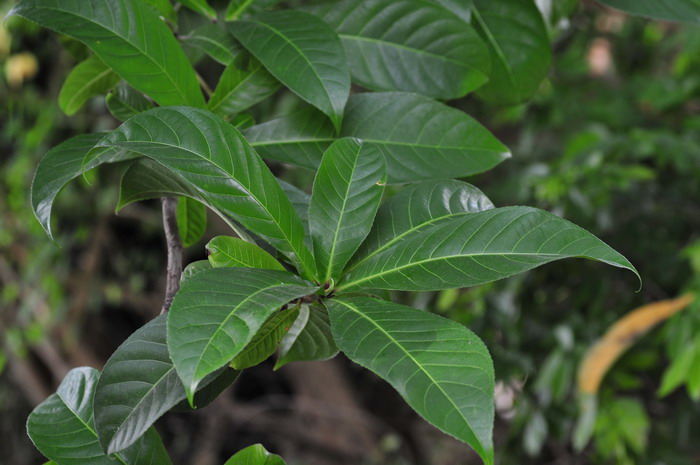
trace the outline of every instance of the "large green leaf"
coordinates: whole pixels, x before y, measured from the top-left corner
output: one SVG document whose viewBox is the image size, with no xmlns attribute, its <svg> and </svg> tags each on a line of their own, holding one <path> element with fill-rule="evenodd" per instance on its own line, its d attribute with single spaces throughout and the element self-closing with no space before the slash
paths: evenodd
<svg viewBox="0 0 700 465">
<path fill-rule="evenodd" d="M 102 61 L 135 88 L 145 93 L 162 105 L 179 105 L 204 106 L 204 100 L 194 71 L 172 33 L 148 4 L 139 0 L 23 0 L 10 11 L 9 15 L 19 15 L 58 32 L 71 36 L 89 46 Z"/>
<path fill-rule="evenodd" d="M 225 21 L 233 21 L 241 18 L 259 13 L 264 10 L 269 8 L 280 2 L 282 0 L 231 0 L 225 12 Z"/>
<path fill-rule="evenodd" d="M 266 321 L 250 342 L 232 361 L 230 367 L 240 370 L 255 366 L 264 361 L 272 355 L 283 338 L 299 315 L 299 309 L 296 305 L 294 308 L 282 310 Z"/>
<path fill-rule="evenodd" d="M 95 389 L 100 373 L 92 368 L 83 367 L 71 370 L 61 383 L 56 392 L 34 409 L 27 420 L 27 433 L 39 451 L 59 465 L 166 465 L 172 463 L 155 429 L 149 428 L 141 438 L 128 448 L 118 454 L 109 457 L 101 450 L 93 419 L 93 401 L 95 394 Z"/>
<path fill-rule="evenodd" d="M 439 4 L 428 0 L 342 0 L 325 2 L 311 6 L 309 10 L 327 22 L 340 36 L 348 59 L 353 81 L 362 86 L 374 90 L 415 92 L 435 98 L 446 99 L 459 98 L 483 85 L 489 78 L 490 61 L 488 49 L 475 30 L 454 14 Z"/>
<path fill-rule="evenodd" d="M 178 0 L 182 5 L 194 11 L 207 17 L 212 20 L 216 20 L 217 14 L 215 10 L 208 4 L 207 0 Z"/>
<path fill-rule="evenodd" d="M 147 158 L 141 158 L 133 161 L 125 171 L 121 180 L 119 197 L 116 208 L 117 211 L 134 202 L 150 199 L 172 196 L 188 196 L 196 199 L 200 198 L 192 187 L 185 181 L 163 169 L 159 163 Z"/>
<path fill-rule="evenodd" d="M 299 215 L 305 228 L 305 231 L 308 231 L 308 213 L 310 201 L 310 195 L 298 188 L 282 180 L 278 180 L 283 190 L 290 200 L 295 209 Z"/>
<path fill-rule="evenodd" d="M 177 22 L 177 13 L 172 5 L 170 0 L 143 0 L 149 4 L 163 17 L 175 25 Z"/>
<path fill-rule="evenodd" d="M 289 257 L 306 276 L 312 277 L 316 274 L 312 255 L 304 243 L 304 232 L 301 221 L 277 181 L 262 160 L 234 127 L 210 112 L 188 107 L 162 107 L 138 114 L 110 133 L 98 143 L 98 147 L 115 147 L 127 149 L 149 157 L 171 171 L 173 176 L 187 183 L 205 203 L 262 237 Z"/>
<path fill-rule="evenodd" d="M 551 60 L 551 50 L 548 29 L 534 0 L 474 0 L 472 23 L 489 47 L 492 65 L 489 82 L 478 91 L 479 96 L 490 102 L 509 105 L 523 102 L 533 95 L 548 72 Z"/>
<path fill-rule="evenodd" d="M 489 170 L 510 156 L 508 149 L 485 128 L 467 114 L 422 96 L 410 93 L 389 92 L 353 94 L 348 101 L 341 136 L 354 137 L 381 147 L 386 159 L 389 183 L 399 183 L 430 179 L 463 177 Z M 334 139 L 331 126 L 323 122 L 322 115 L 307 109 L 299 113 L 273 120 L 247 129 L 245 134 L 251 145 L 265 157 L 311 168 L 318 167 L 324 150 Z"/>
<path fill-rule="evenodd" d="M 219 268 L 224 267 L 238 267 L 264 269 L 285 271 L 284 267 L 267 252 L 256 245 L 235 237 L 225 236 L 217 236 L 210 241 L 206 246 L 209 261 L 213 267 Z"/>
<path fill-rule="evenodd" d="M 330 359 L 338 353 L 338 349 L 332 336 L 329 316 L 325 307 L 318 304 L 302 305 L 298 316 L 280 343 L 278 358 L 274 369 L 276 370 L 288 363 L 296 361 L 310 361 Z"/>
<path fill-rule="evenodd" d="M 157 419 L 186 398 L 186 394 L 169 355 L 166 343 L 166 315 L 162 315 L 152 320 L 132 334 L 110 357 L 96 386 L 94 405 L 95 410 L 94 415 L 96 429 L 102 449 L 110 454 L 123 450 L 139 439 Z M 202 389 L 213 384 L 216 378 L 221 378 L 224 384 L 218 387 L 217 395 L 235 380 L 236 376 L 217 374 L 205 382 Z M 196 406 L 201 406 L 198 398 L 201 391 L 198 390 L 195 402 Z"/>
<path fill-rule="evenodd" d="M 406 290 L 432 290 L 467 287 L 502 279 L 552 261 L 573 257 L 588 258 L 633 271 L 638 276 L 637 271 L 627 259 L 590 233 L 572 223 L 545 211 L 527 207 L 506 207 L 475 213 L 465 213 L 427 221 L 413 227 L 398 241 L 376 254 L 371 254 L 355 264 L 341 282 L 340 289 L 372 288 Z"/>
<path fill-rule="evenodd" d="M 118 83 L 120 78 L 98 58 L 94 54 L 79 64 L 70 72 L 63 85 L 59 94 L 59 105 L 65 114 L 70 115 L 74 114 L 92 97 L 96 95 L 103 94 Z"/>
<path fill-rule="evenodd" d="M 358 252 L 353 258 L 351 264 L 368 259 L 370 255 L 374 255 L 399 242 L 416 229 L 424 226 L 428 223 L 451 216 L 457 216 L 464 213 L 473 213 L 494 208 L 490 200 L 477 188 L 464 182 L 456 180 L 440 180 L 438 181 L 427 181 L 405 188 L 383 205 L 378 212 L 370 233 Z"/>
<path fill-rule="evenodd" d="M 131 87 L 123 83 L 114 90 L 108 94 L 106 99 L 107 107 L 111 114 L 117 119 L 122 122 L 137 114 L 153 107 L 153 103 L 142 94 Z"/>
<path fill-rule="evenodd" d="M 246 109 L 270 96 L 279 89 L 280 84 L 262 65 L 258 60 L 249 57 L 242 53 L 228 65 L 220 76 L 217 86 L 208 103 L 208 110 L 225 117 L 229 117 Z"/>
<path fill-rule="evenodd" d="M 264 13 L 248 20 L 242 20 L 232 23 L 229 30 L 275 77 L 295 93 L 330 117 L 338 130 L 343 118 L 343 111 L 350 92 L 350 75 L 340 39 L 323 21 L 307 13 L 291 10 Z"/>
<path fill-rule="evenodd" d="M 651 18 L 672 21 L 685 22 L 693 24 L 700 24 L 700 0 L 600 0 L 600 2 L 614 8 L 633 14 Z"/>
<path fill-rule="evenodd" d="M 494 372 L 492 362 L 487 349 L 477 336 L 460 324 L 433 314 L 381 300 L 368 298 L 339 298 L 326 301 L 330 316 L 333 335 L 341 351 L 353 361 L 371 370 L 390 383 L 414 410 L 439 429 L 469 444 L 481 457 L 486 464 L 493 464 L 492 432 L 494 416 Z"/>
<path fill-rule="evenodd" d="M 176 214 L 176 220 L 183 246 L 188 247 L 197 243 L 203 236 L 206 231 L 207 223 L 207 218 L 206 207 L 201 203 L 189 197 L 182 197 L 178 199 Z"/>
<path fill-rule="evenodd" d="M 226 29 L 221 26 L 214 24 L 206 24 L 196 28 L 181 38 L 185 44 L 196 48 L 205 53 L 213 59 L 223 65 L 228 65 L 233 61 L 237 54 L 241 52 L 243 48 Z"/>
<path fill-rule="evenodd" d="M 309 224 L 318 274 L 321 282 L 328 283 L 337 281 L 347 262 L 368 234 L 381 199 L 386 181 L 386 167 L 382 153 L 376 146 L 365 144 L 360 140 L 352 138 L 343 138 L 333 143 L 324 155 L 315 179 L 309 209 Z"/>
<path fill-rule="evenodd" d="M 471 12 L 472 4 L 473 0 L 432 0 L 433 2 L 441 5 L 459 17 L 465 22 L 469 23 L 471 18 Z"/>
<path fill-rule="evenodd" d="M 174 299 L 169 313 L 167 341 L 170 354 L 190 399 L 198 385 L 206 376 L 224 366 L 246 347 L 266 320 L 284 305 L 292 300 L 315 292 L 318 288 L 287 272 L 244 268 L 218 268 L 198 273 L 185 281 Z"/>
<path fill-rule="evenodd" d="M 199 260 L 194 262 L 189 263 L 184 269 L 181 275 L 180 280 L 181 283 L 202 271 L 214 268 L 208 260 Z"/>
<path fill-rule="evenodd" d="M 240 451 L 230 458 L 224 465 L 285 465 L 284 461 L 280 456 L 269 453 L 261 444 L 255 444 Z"/>
</svg>

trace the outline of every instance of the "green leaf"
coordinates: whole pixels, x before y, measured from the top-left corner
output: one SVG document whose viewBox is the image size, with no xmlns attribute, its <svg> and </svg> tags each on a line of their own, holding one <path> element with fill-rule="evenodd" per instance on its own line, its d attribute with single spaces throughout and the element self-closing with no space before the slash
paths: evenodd
<svg viewBox="0 0 700 465">
<path fill-rule="evenodd" d="M 208 4 L 207 0 L 178 0 L 182 5 L 198 13 L 207 17 L 212 20 L 216 20 L 217 14 L 215 10 Z"/>
<path fill-rule="evenodd" d="M 469 23 L 471 18 L 471 12 L 472 4 L 473 0 L 432 0 L 433 2 L 441 5 L 456 15 L 461 19 L 467 23 Z"/>
<path fill-rule="evenodd" d="M 200 50 L 222 65 L 229 65 L 243 49 L 242 47 L 225 28 L 215 24 L 206 24 L 196 28 L 181 38 L 184 43 Z"/>
<path fill-rule="evenodd" d="M 122 177 L 118 202 L 116 208 L 117 212 L 126 206 L 134 202 L 150 199 L 172 196 L 189 196 L 195 199 L 199 199 L 195 190 L 185 181 L 164 170 L 160 164 L 150 159 L 142 158 L 133 161 L 125 171 Z"/>
<path fill-rule="evenodd" d="M 351 261 L 351 265 L 366 260 L 401 241 L 412 232 L 428 223 L 465 213 L 474 213 L 494 208 L 493 204 L 479 189 L 465 182 L 454 180 L 440 180 L 438 181 L 426 181 L 403 189 L 380 208 L 372 228 L 367 238 Z"/>
<path fill-rule="evenodd" d="M 281 311 L 274 315 L 268 320 L 263 325 L 243 351 L 238 354 L 232 361 L 230 367 L 240 370 L 255 366 L 269 358 L 274 353 L 282 339 L 289 330 L 299 314 L 299 307 Z"/>
<path fill-rule="evenodd" d="M 201 107 L 205 104 L 194 71 L 172 33 L 149 5 L 139 0 L 94 0 L 88 1 L 48 0 L 23 0 L 10 11 L 9 15 L 18 15 L 61 33 L 71 36 L 89 46 L 102 61 L 135 88 L 150 96 L 161 105 L 188 105 Z"/>
<path fill-rule="evenodd" d="M 280 84 L 262 65 L 259 61 L 244 54 L 241 54 L 227 66 L 220 77 L 217 86 L 208 103 L 208 110 L 225 117 L 229 117 L 244 110 L 274 94 L 279 89 Z"/>
<path fill-rule="evenodd" d="M 492 65 L 489 82 L 478 91 L 478 95 L 485 100 L 502 105 L 511 105 L 521 103 L 533 95 L 548 72 L 551 61 L 551 48 L 547 26 L 534 0 L 500 0 L 496 2 L 489 0 L 474 0 L 472 23 L 489 47 Z"/>
<path fill-rule="evenodd" d="M 177 204 L 176 217 L 177 223 L 183 246 L 188 247 L 197 243 L 203 236 L 206 231 L 207 223 L 207 216 L 206 207 L 198 201 L 188 197 L 180 197 Z"/>
<path fill-rule="evenodd" d="M 696 0 L 600 0 L 601 3 L 611 7 L 625 12 L 650 18 L 672 21 L 683 22 L 694 24 L 700 24 L 700 1 Z"/>
<path fill-rule="evenodd" d="M 304 232 L 301 221 L 276 180 L 265 164 L 234 127 L 210 112 L 188 107 L 169 107 L 150 110 L 134 116 L 99 142 L 98 147 L 110 147 L 127 148 L 154 160 L 172 172 L 172 176 L 187 183 L 202 202 L 214 208 L 224 216 L 235 220 L 267 241 L 290 258 L 305 276 L 315 276 L 315 266 L 312 255 L 304 243 Z"/>
<path fill-rule="evenodd" d="M 309 224 L 318 274 L 321 282 L 327 283 L 336 281 L 350 258 L 358 248 L 369 232 L 382 196 L 386 179 L 386 167 L 382 153 L 376 146 L 365 144 L 360 140 L 351 138 L 343 138 L 333 143 L 324 155 L 314 182 L 309 209 Z"/>
<path fill-rule="evenodd" d="M 278 358 L 274 368 L 276 370 L 291 362 L 325 360 L 332 358 L 338 353 L 338 349 L 332 336 L 329 316 L 325 307 L 317 304 L 302 305 L 298 317 L 285 335 L 280 344 Z"/>
<path fill-rule="evenodd" d="M 96 133 L 92 134 L 83 134 L 65 141 L 52 149 L 43 157 L 38 166 L 31 186 L 31 202 L 34 213 L 49 237 L 53 238 L 50 222 L 53 203 L 60 190 L 69 182 L 83 173 L 83 159 L 96 143 L 104 137 L 104 133 Z M 92 161 L 84 166 L 85 170 L 91 169 L 102 163 L 129 158 L 135 156 L 123 150 L 106 149 L 95 152 Z"/>
<path fill-rule="evenodd" d="M 475 213 L 466 213 L 428 221 L 412 227 L 398 242 L 354 264 L 339 286 L 339 290 L 367 288 L 402 290 L 434 290 L 474 286 L 504 278 L 556 260 L 577 257 L 600 261 L 613 266 L 627 269 L 639 276 L 636 270 L 628 260 L 593 235 L 581 228 L 548 212 L 528 207 L 506 207 Z"/>
<path fill-rule="evenodd" d="M 233 22 L 229 29 L 234 36 L 267 68 L 270 73 L 300 97 L 317 108 L 330 117 L 338 131 L 343 118 L 343 111 L 350 92 L 350 77 L 341 42 L 337 35 L 321 20 L 307 13 L 291 10 L 259 14 L 255 18 Z"/>
<path fill-rule="evenodd" d="M 208 270 L 214 268 L 208 260 L 198 260 L 187 265 L 183 271 L 180 279 L 181 283 L 202 271 Z"/>
<path fill-rule="evenodd" d="M 163 17 L 175 25 L 177 22 L 177 13 L 173 7 L 170 0 L 145 0 L 145 2 L 151 5 Z"/>
<path fill-rule="evenodd" d="M 255 444 L 240 451 L 230 458 L 224 465 L 285 465 L 284 461 L 279 455 L 271 454 L 260 444 Z"/>
<path fill-rule="evenodd" d="M 107 107 L 111 114 L 120 121 L 125 121 L 136 114 L 147 110 L 153 107 L 153 103 L 142 94 L 126 84 L 121 84 L 113 91 L 108 94 L 106 99 Z"/>
<path fill-rule="evenodd" d="M 217 236 L 210 241 L 206 246 L 209 261 L 213 267 L 217 268 L 226 267 L 235 267 L 252 268 L 285 271 L 284 267 L 267 252 L 258 246 L 238 238 L 226 236 Z"/>
<path fill-rule="evenodd" d="M 394 92 L 390 93 L 365 93 L 352 95 L 348 101 L 341 136 L 355 137 L 371 144 L 381 147 L 386 159 L 389 183 L 401 183 L 429 179 L 463 177 L 489 170 L 510 156 L 508 149 L 485 128 L 470 116 L 460 111 L 416 94 Z M 308 110 L 274 120 L 253 127 L 245 131 L 246 137 L 254 148 L 260 151 L 263 157 L 314 168 L 319 165 L 323 151 L 334 139 L 330 126 L 323 123 L 321 115 Z"/>
<path fill-rule="evenodd" d="M 252 14 L 256 14 L 275 5 L 282 0 L 231 0 L 225 12 L 225 21 L 233 21 Z"/>
<path fill-rule="evenodd" d="M 142 437 L 127 449 L 111 457 L 104 454 L 100 447 L 93 420 L 93 399 L 100 372 L 92 368 L 83 367 L 71 370 L 61 383 L 56 392 L 35 408 L 28 418 L 27 425 L 28 434 L 36 447 L 43 455 L 61 465 L 164 465 L 172 463 L 155 429 L 149 428 Z"/>
<path fill-rule="evenodd" d="M 65 114 L 70 116 L 74 114 L 93 96 L 102 94 L 107 91 L 119 82 L 120 78 L 98 58 L 94 55 L 79 64 L 70 72 L 63 85 L 59 94 L 59 105 Z"/>
<path fill-rule="evenodd" d="M 376 299 L 366 298 L 337 298 L 327 300 L 326 305 L 329 311 L 334 339 L 341 351 L 353 361 L 369 369 L 390 383 L 414 410 L 439 429 L 470 445 L 487 465 L 493 464 L 492 432 L 494 416 L 494 372 L 492 362 L 487 349 L 477 336 L 460 324 L 430 313 Z"/>
<path fill-rule="evenodd" d="M 132 334 L 110 357 L 96 386 L 94 405 L 94 416 L 96 429 L 102 449 L 110 454 L 124 450 L 140 438 L 156 420 L 186 398 L 185 391 L 178 377 L 169 355 L 166 343 L 166 315 L 161 315 L 152 320 Z M 213 384 L 220 378 L 225 382 L 225 386 L 220 386 L 217 395 L 237 378 L 217 373 L 215 377 L 210 378 L 195 397 L 197 399 L 204 388 Z"/>
<path fill-rule="evenodd" d="M 371 90 L 416 92 L 437 99 L 452 99 L 461 97 L 483 85 L 489 79 L 490 61 L 488 49 L 474 29 L 453 13 L 439 4 L 428 0 L 343 0 L 323 2 L 310 7 L 309 11 L 326 21 L 340 36 L 347 56 L 353 82 Z"/>
<path fill-rule="evenodd" d="M 186 281 L 174 299 L 169 313 L 167 337 L 170 354 L 190 399 L 199 384 L 206 376 L 224 366 L 246 347 L 266 320 L 280 308 L 292 300 L 315 292 L 318 288 L 287 272 L 244 268 L 219 268 L 201 272 Z"/>
</svg>

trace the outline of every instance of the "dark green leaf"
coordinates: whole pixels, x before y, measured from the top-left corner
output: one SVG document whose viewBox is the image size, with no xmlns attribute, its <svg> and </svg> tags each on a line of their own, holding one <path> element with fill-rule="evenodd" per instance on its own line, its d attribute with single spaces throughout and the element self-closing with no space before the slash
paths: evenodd
<svg viewBox="0 0 700 465">
<path fill-rule="evenodd" d="M 229 65 L 234 59 L 243 49 L 242 47 L 225 28 L 215 24 L 206 24 L 193 30 L 186 35 L 182 37 L 184 43 L 200 50 L 222 65 Z"/>
<path fill-rule="evenodd" d="M 600 2 L 614 8 L 633 14 L 651 18 L 672 21 L 685 22 L 693 24 L 700 24 L 700 1 L 696 0 L 600 0 Z"/>
<path fill-rule="evenodd" d="M 475 213 L 466 213 L 428 221 L 413 227 L 397 242 L 375 254 L 371 254 L 354 264 L 339 286 L 343 289 L 372 288 L 402 290 L 432 290 L 467 287 L 498 280 L 556 260 L 577 257 L 595 260 L 632 271 L 639 277 L 636 270 L 628 260 L 587 231 L 548 212 L 528 207 L 506 207 Z"/>
<path fill-rule="evenodd" d="M 93 55 L 76 66 L 70 73 L 66 79 L 61 89 L 59 96 L 59 105 L 66 115 L 74 115 L 92 96 L 103 94 L 118 83 L 120 78 L 98 58 Z"/>
<path fill-rule="evenodd" d="M 173 7 L 170 0 L 146 0 L 144 1 L 154 7 L 156 11 L 166 19 L 172 23 L 177 24 L 177 13 Z"/>
<path fill-rule="evenodd" d="M 133 161 L 123 174 L 121 182 L 119 198 L 116 209 L 118 211 L 131 203 L 144 200 L 172 196 L 189 196 L 195 199 L 199 198 L 195 190 L 186 182 L 163 169 L 161 165 L 150 159 L 142 158 Z"/>
<path fill-rule="evenodd" d="M 150 110 L 134 116 L 99 142 L 98 146 L 126 148 L 151 158 L 172 172 L 172 176 L 187 183 L 196 193 L 197 199 L 214 208 L 224 216 L 231 218 L 262 237 L 289 257 L 306 276 L 312 277 L 316 274 L 312 255 L 304 243 L 304 231 L 300 220 L 275 178 L 264 163 L 235 128 L 210 112 L 188 107 L 169 107 Z"/>
<path fill-rule="evenodd" d="M 309 10 L 327 22 L 339 35 L 343 43 L 354 82 L 369 89 L 389 91 L 393 90 L 415 92 L 435 98 L 448 99 L 459 98 L 483 85 L 488 79 L 490 67 L 489 50 L 473 28 L 440 4 L 427 0 L 340 0 L 313 5 Z"/>
<path fill-rule="evenodd" d="M 8 15 L 18 15 L 81 41 L 88 45 L 103 62 L 134 87 L 148 95 L 161 105 L 179 105 L 204 106 L 204 101 L 194 71 L 171 32 L 149 5 L 139 0 L 101 0 L 81 1 L 51 0 L 22 0 Z"/>
<path fill-rule="evenodd" d="M 494 370 L 488 350 L 476 335 L 458 323 L 427 312 L 380 300 L 367 298 L 339 298 L 328 300 L 326 304 L 330 315 L 333 335 L 341 351 L 353 361 L 369 369 L 390 383 L 415 411 L 436 427 L 470 445 L 488 465 L 493 464 L 492 432 L 494 416 Z"/>
<path fill-rule="evenodd" d="M 264 250 L 256 245 L 235 237 L 223 236 L 217 236 L 210 241 L 206 246 L 209 261 L 214 268 L 229 267 L 238 267 L 264 269 L 285 271 L 284 267 L 268 253 Z"/>
<path fill-rule="evenodd" d="M 117 119 L 122 122 L 137 114 L 153 107 L 153 103 L 142 94 L 126 84 L 121 84 L 113 91 L 108 94 L 106 99 L 107 107 L 111 114 Z"/>
<path fill-rule="evenodd" d="M 240 451 L 230 458 L 224 465 L 285 465 L 284 461 L 280 456 L 267 452 L 263 446 L 259 444 L 256 444 L 248 447 Z"/>
<path fill-rule="evenodd" d="M 225 21 L 233 21 L 249 15 L 258 13 L 279 3 L 282 0 L 231 0 L 225 13 Z"/>
<path fill-rule="evenodd" d="M 473 0 L 432 0 L 433 2 L 441 5 L 459 17 L 465 22 L 469 23 L 471 18 L 471 12 L 472 4 Z"/>
<path fill-rule="evenodd" d="M 302 305 L 298 317 L 280 343 L 278 358 L 274 369 L 276 370 L 288 363 L 296 361 L 310 361 L 330 359 L 338 353 L 338 349 L 332 336 L 329 316 L 326 308 L 321 305 L 315 304 L 313 305 Z"/>
<path fill-rule="evenodd" d="M 206 16 L 210 19 L 214 20 L 217 18 L 217 14 L 215 10 L 208 4 L 207 0 L 178 0 L 182 5 L 202 15 Z"/>
<path fill-rule="evenodd" d="M 376 146 L 365 144 L 360 140 L 352 138 L 343 138 L 333 143 L 324 155 L 315 179 L 309 209 L 309 224 L 318 274 L 322 283 L 336 282 L 346 264 L 358 248 L 369 232 L 381 199 L 386 181 L 386 167 L 382 153 Z"/>
<path fill-rule="evenodd" d="M 198 260 L 187 265 L 183 271 L 180 279 L 181 283 L 202 271 L 214 268 L 208 260 Z"/>
<path fill-rule="evenodd" d="M 168 318 L 167 338 L 169 351 L 179 375 L 185 386 L 189 398 L 206 376 L 224 366 L 244 349 L 267 319 L 284 305 L 292 300 L 315 292 L 319 288 L 309 284 L 288 272 L 242 268 L 219 268 L 201 272 L 186 281 L 173 301 Z"/>
<path fill-rule="evenodd" d="M 474 0 L 472 23 L 489 47 L 492 65 L 489 82 L 478 91 L 479 96 L 490 102 L 508 105 L 520 103 L 526 100 L 536 92 L 542 80 L 547 74 L 551 60 L 551 50 L 548 29 L 534 0 Z"/>
<path fill-rule="evenodd" d="M 230 367 L 240 370 L 257 365 L 271 356 L 274 352 L 282 339 L 289 330 L 299 314 L 299 307 L 286 310 L 282 310 L 267 320 L 243 351 L 238 354 L 232 361 Z"/>
<path fill-rule="evenodd" d="M 183 246 L 188 247 L 197 243 L 203 236 L 206 231 L 207 223 L 207 216 L 206 207 L 198 201 L 188 197 L 180 197 L 178 200 L 176 215 L 177 224 Z"/>
<path fill-rule="evenodd" d="M 288 10 L 284 11 L 264 13 L 249 20 L 243 20 L 232 23 L 229 30 L 268 70 L 275 77 L 303 99 L 318 108 L 332 119 L 336 129 L 339 129 L 343 118 L 343 111 L 350 92 L 350 77 L 341 42 L 335 33 L 323 22 L 314 16 L 300 11 Z"/>
<path fill-rule="evenodd" d="M 111 457 L 104 454 L 100 447 L 93 420 L 93 399 L 100 372 L 92 368 L 83 367 L 71 370 L 61 383 L 57 391 L 34 409 L 27 421 L 28 434 L 39 451 L 47 457 L 60 465 L 166 465 L 172 463 L 155 429 L 149 428 L 142 437 L 127 449 Z"/>
</svg>

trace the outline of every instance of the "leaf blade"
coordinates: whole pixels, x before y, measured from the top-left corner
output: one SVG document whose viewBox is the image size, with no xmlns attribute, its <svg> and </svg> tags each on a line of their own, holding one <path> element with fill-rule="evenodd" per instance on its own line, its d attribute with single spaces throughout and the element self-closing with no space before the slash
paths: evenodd
<svg viewBox="0 0 700 465">
<path fill-rule="evenodd" d="M 214 268 L 227 267 L 235 267 L 252 268 L 285 271 L 284 267 L 268 253 L 264 250 L 256 245 L 245 241 L 241 239 L 228 236 L 217 236 L 210 241 L 206 246 L 209 261 Z"/>
<path fill-rule="evenodd" d="M 70 73 L 64 82 L 59 94 L 59 105 L 65 114 L 69 116 L 74 114 L 92 97 L 104 93 L 119 82 L 119 77 L 97 57 L 93 55 L 77 65 Z"/>
<path fill-rule="evenodd" d="M 201 203 L 189 197 L 179 197 L 176 212 L 176 220 L 183 246 L 188 247 L 194 245 L 202 238 L 206 231 L 207 223 L 206 207 Z"/>
<path fill-rule="evenodd" d="M 323 305 L 302 305 L 298 316 L 280 343 L 278 358 L 274 368 L 276 370 L 289 363 L 297 361 L 311 361 L 326 360 L 334 357 L 338 353 L 338 349 L 333 339 L 328 312 Z"/>
</svg>

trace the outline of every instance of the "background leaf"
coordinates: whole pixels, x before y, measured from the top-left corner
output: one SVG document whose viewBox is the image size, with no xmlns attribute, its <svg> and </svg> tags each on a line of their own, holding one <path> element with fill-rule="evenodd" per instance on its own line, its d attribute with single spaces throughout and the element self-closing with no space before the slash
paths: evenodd
<svg viewBox="0 0 700 465">
<path fill-rule="evenodd" d="M 92 0 L 88 2 L 56 0 L 23 0 L 10 11 L 9 15 L 19 15 L 46 27 L 75 38 L 89 46 L 102 61 L 135 88 L 147 94 L 161 105 L 188 105 L 202 107 L 204 102 L 194 71 L 171 32 L 149 5 L 139 0 Z"/>
<path fill-rule="evenodd" d="M 132 116 L 154 107 L 152 102 L 140 93 L 128 85 L 124 83 L 117 86 L 116 89 L 109 93 L 106 99 L 107 107 L 111 114 L 118 120 L 123 122 Z"/>
<path fill-rule="evenodd" d="M 59 94 L 59 105 L 65 114 L 70 116 L 76 113 L 91 97 L 104 93 L 117 84 L 120 79 L 117 75 L 98 58 L 93 55 L 77 65 L 69 74 L 64 83 Z"/>
<path fill-rule="evenodd" d="M 240 451 L 230 458 L 224 465 L 285 465 L 284 461 L 280 456 L 267 452 L 261 444 L 255 444 Z"/>
<path fill-rule="evenodd" d="M 252 19 L 237 21 L 230 26 L 230 31 L 268 70 L 275 77 L 295 93 L 330 117 L 338 130 L 343 117 L 343 111 L 350 92 L 350 77 L 342 46 L 338 37 L 325 23 L 312 15 L 299 11 L 288 10 L 261 14 Z"/>
<path fill-rule="evenodd" d="M 177 13 L 173 7 L 170 0 L 144 0 L 149 4 L 156 9 L 156 11 L 166 19 L 172 23 L 177 24 Z"/>
<path fill-rule="evenodd" d="M 217 236 L 210 241 L 206 246 L 209 261 L 214 268 L 229 267 L 235 267 L 252 268 L 285 271 L 284 267 L 267 252 L 256 245 L 242 240 L 238 238 L 227 236 Z"/>
<path fill-rule="evenodd" d="M 364 298 L 338 298 L 327 300 L 326 305 L 330 314 L 333 336 L 341 351 L 353 361 L 369 369 L 390 383 L 416 412 L 436 427 L 470 445 L 486 464 L 493 464 L 492 432 L 494 416 L 494 374 L 493 365 L 487 349 L 477 336 L 460 324 L 427 312 L 376 299 Z"/>
<path fill-rule="evenodd" d="M 658 19 L 672 21 L 685 22 L 693 24 L 700 24 L 700 3 L 696 0 L 600 0 L 600 2 L 611 7 L 633 14 Z"/>
<path fill-rule="evenodd" d="M 212 20 L 216 20 L 217 14 L 215 10 L 208 4 L 207 0 L 178 0 L 182 5 L 198 13 L 207 17 Z"/>
<path fill-rule="evenodd" d="M 317 304 L 302 305 L 298 316 L 280 343 L 278 358 L 274 368 L 276 370 L 290 362 L 299 361 L 307 361 L 326 360 L 332 358 L 338 353 L 338 349 L 332 336 L 329 316 L 325 306 Z"/>
<path fill-rule="evenodd" d="M 230 366 L 239 370 L 255 366 L 264 361 L 274 353 L 283 337 L 287 333 L 299 314 L 299 307 L 282 310 L 268 319 L 241 353 L 238 354 L 231 362 Z"/>
<path fill-rule="evenodd" d="M 180 197 L 177 204 L 176 217 L 179 233 L 184 247 L 188 247 L 197 243 L 203 236 L 206 231 L 207 223 L 207 216 L 206 207 L 198 201 L 188 197 Z"/>
<path fill-rule="evenodd" d="M 185 45 L 194 47 L 202 51 L 216 61 L 225 66 L 232 63 L 237 54 L 241 52 L 243 48 L 224 27 L 216 24 L 205 24 L 194 29 L 181 38 Z"/>
</svg>

